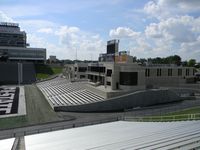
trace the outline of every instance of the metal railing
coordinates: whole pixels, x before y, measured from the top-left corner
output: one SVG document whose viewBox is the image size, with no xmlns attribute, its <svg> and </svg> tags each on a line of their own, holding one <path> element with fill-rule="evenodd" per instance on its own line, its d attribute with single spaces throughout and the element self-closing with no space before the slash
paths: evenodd
<svg viewBox="0 0 200 150">
<path fill-rule="evenodd" d="M 188 114 L 174 115 L 170 115 L 158 116 L 154 116 L 138 117 L 124 116 L 123 120 L 127 121 L 131 121 L 146 122 L 159 122 L 174 121 L 187 121 L 196 120 L 200 120 L 200 113 L 196 113 L 192 114 Z"/>
<path fill-rule="evenodd" d="M 93 120 L 89 121 L 75 122 L 71 123 L 70 121 L 58 121 L 45 123 L 41 124 L 33 125 L 29 125 L 20 127 L 5 129 L 6 130 L 2 129 L 0 131 L 0 139 L 3 139 L 17 137 L 23 136 L 30 135 L 34 134 L 47 132 L 60 130 L 74 128 L 78 127 L 82 127 L 90 125 L 94 125 L 99 124 L 112 122 L 117 121 L 123 120 L 121 116 L 115 116 L 117 117 L 113 117 L 104 119 Z"/>
</svg>

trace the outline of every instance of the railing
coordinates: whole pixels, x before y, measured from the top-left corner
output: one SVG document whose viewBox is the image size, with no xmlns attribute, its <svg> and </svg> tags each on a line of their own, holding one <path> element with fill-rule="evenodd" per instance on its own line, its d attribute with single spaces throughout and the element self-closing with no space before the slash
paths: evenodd
<svg viewBox="0 0 200 150">
<path fill-rule="evenodd" d="M 200 113 L 196 113 L 194 114 L 189 114 L 173 115 L 158 116 L 154 116 L 138 117 L 133 117 L 125 116 L 123 120 L 127 121 L 131 121 L 146 122 L 158 122 L 173 121 L 183 121 L 200 120 Z"/>
<path fill-rule="evenodd" d="M 78 127 L 82 127 L 90 125 L 94 125 L 103 123 L 107 123 L 117 121 L 123 120 L 121 116 L 117 116 L 115 117 L 114 117 L 103 119 L 87 121 L 78 122 L 70 123 L 70 121 L 58 121 L 46 123 L 34 125 L 18 127 L 16 128 L 11 128 L 3 130 L 4 129 L 0 130 L 0 140 L 3 139 L 17 137 L 23 136 L 30 135 L 34 134 L 47 132 L 60 130 L 74 128 Z"/>
</svg>

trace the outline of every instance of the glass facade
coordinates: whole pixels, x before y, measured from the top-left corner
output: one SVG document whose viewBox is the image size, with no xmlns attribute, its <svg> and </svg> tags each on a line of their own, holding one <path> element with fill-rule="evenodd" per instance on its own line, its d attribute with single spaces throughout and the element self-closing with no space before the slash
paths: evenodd
<svg viewBox="0 0 200 150">
<path fill-rule="evenodd" d="M 129 85 L 127 86 L 137 85 L 138 83 L 138 72 L 120 72 L 120 85 Z"/>
<path fill-rule="evenodd" d="M 26 34 L 24 33 L 19 33 L 21 34 L 13 33 L 15 34 L 11 33 L 1 33 L 0 31 L 0 46 L 4 46 L 15 47 L 26 47 Z"/>
<path fill-rule="evenodd" d="M 26 42 L 26 33 L 24 31 L 20 31 L 20 28 L 18 24 L 12 23 L 0 23 L 0 46 L 13 47 L 26 47 L 27 43 Z"/>
<path fill-rule="evenodd" d="M 46 50 L 44 49 L 30 49 L 26 48 L 22 49 L 15 49 L 9 48 L 11 49 L 0 49 L 0 55 L 5 55 L 7 56 L 9 60 L 16 60 L 18 59 L 27 60 L 25 59 L 30 60 L 46 60 Z"/>
<path fill-rule="evenodd" d="M 2 22 L 4 23 L 0 23 L 0 58 L 4 58 L 2 59 L 0 59 L 0 61 L 15 60 L 19 60 L 38 61 L 46 61 L 46 49 L 38 48 L 27 48 L 25 47 L 29 44 L 26 43 L 26 34 L 24 31 L 20 31 L 20 28 L 18 24 L 14 23 L 10 23 Z"/>
</svg>

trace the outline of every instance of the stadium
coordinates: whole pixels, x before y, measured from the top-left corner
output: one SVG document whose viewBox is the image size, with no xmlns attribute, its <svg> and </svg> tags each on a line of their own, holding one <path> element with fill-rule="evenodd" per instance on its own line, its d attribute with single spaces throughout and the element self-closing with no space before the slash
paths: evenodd
<svg viewBox="0 0 200 150">
<path fill-rule="evenodd" d="M 199 113 L 200 99 L 200 83 L 197 81 L 194 67 L 177 66 L 172 64 L 156 64 L 148 63 L 144 65 L 133 62 L 133 58 L 128 51 L 119 51 L 119 40 L 111 40 L 107 42 L 107 46 L 106 53 L 100 54 L 98 61 L 89 63 L 79 62 L 59 66 L 47 64 L 45 48 L 31 48 L 26 39 L 26 32 L 20 30 L 19 24 L 2 22 L 0 25 L 0 137 L 2 145 L 8 143 L 5 148 L 20 149 L 24 147 L 28 149 L 41 148 L 33 145 L 40 145 L 42 140 L 45 149 L 51 148 L 51 139 L 46 138 L 49 137 L 59 136 L 52 146 L 58 145 L 63 138 L 69 138 L 71 141 L 78 140 L 76 136 L 80 135 L 80 139 L 84 139 L 85 134 L 89 131 L 93 131 L 93 134 L 89 134 L 84 143 L 79 143 L 79 145 L 70 146 L 65 141 L 60 148 L 77 149 L 81 147 L 85 149 L 153 149 L 158 148 L 162 149 L 191 148 L 199 148 L 200 134 L 198 126 L 200 117 Z M 106 139 L 97 138 L 93 144 L 86 142 L 90 138 L 96 138 L 92 135 L 94 134 Z M 100 132 L 105 129 L 109 136 Z M 184 111 L 193 112 L 185 115 Z M 108 142 L 110 138 L 117 136 Z M 129 129 L 119 130 L 126 127 Z M 135 136 L 130 134 L 135 132 Z M 119 140 L 123 137 L 124 141 Z"/>
</svg>

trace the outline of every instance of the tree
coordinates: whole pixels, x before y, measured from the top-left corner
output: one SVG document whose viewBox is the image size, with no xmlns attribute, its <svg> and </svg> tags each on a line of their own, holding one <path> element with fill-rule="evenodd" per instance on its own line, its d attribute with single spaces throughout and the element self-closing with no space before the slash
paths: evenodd
<svg viewBox="0 0 200 150">
<path fill-rule="evenodd" d="M 177 55 L 173 55 L 175 56 L 169 56 L 165 58 L 164 59 L 164 63 L 167 64 L 175 64 L 179 66 L 181 65 L 181 57 Z"/>
<path fill-rule="evenodd" d="M 188 65 L 188 61 L 186 60 L 187 61 L 182 61 L 182 66 L 184 66 L 184 67 Z"/>
<path fill-rule="evenodd" d="M 137 61 L 137 57 L 135 55 L 133 58 L 133 62 L 136 62 Z"/>
<path fill-rule="evenodd" d="M 181 57 L 177 55 L 174 55 L 172 59 L 173 63 L 179 66 L 181 65 Z"/>
<path fill-rule="evenodd" d="M 194 67 L 196 63 L 196 60 L 194 59 L 190 59 L 188 62 L 188 66 L 190 67 Z"/>
</svg>

